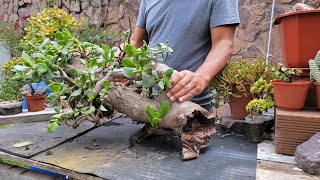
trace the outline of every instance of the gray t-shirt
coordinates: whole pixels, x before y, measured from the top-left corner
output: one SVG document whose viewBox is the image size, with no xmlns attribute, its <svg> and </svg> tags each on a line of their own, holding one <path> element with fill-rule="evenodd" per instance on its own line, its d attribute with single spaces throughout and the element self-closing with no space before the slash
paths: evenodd
<svg viewBox="0 0 320 180">
<path fill-rule="evenodd" d="M 205 60 L 211 48 L 211 38 L 210 29 L 218 26 L 230 24 L 238 24 L 240 21 L 238 11 L 238 0 L 142 0 L 136 25 L 142 28 L 146 29 L 151 47 L 155 47 L 159 43 L 164 43 L 167 39 L 170 43 L 170 47 L 175 51 L 168 58 L 166 62 L 167 65 L 178 71 L 187 70 L 195 72 L 202 64 Z M 210 91 L 206 90 L 201 94 L 193 98 L 192 101 L 203 106 L 210 104 L 211 98 L 208 96 Z"/>
</svg>

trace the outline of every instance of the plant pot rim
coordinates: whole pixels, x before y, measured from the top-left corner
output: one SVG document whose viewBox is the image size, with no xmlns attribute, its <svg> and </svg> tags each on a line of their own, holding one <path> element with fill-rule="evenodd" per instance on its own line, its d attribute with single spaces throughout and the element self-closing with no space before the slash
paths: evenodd
<svg viewBox="0 0 320 180">
<path fill-rule="evenodd" d="M 43 95 L 34 95 L 28 96 L 24 96 L 25 99 L 39 99 L 44 98 L 45 94 L 41 94 Z"/>
<path fill-rule="evenodd" d="M 320 82 L 314 82 L 312 83 L 316 86 L 320 86 Z"/>
<path fill-rule="evenodd" d="M 320 13 L 320 10 L 318 9 L 314 9 L 316 10 L 303 10 L 295 11 L 288 13 L 281 14 L 277 16 L 274 22 L 274 25 L 276 25 L 280 24 L 282 19 L 289 16 L 302 14 L 315 13 Z"/>
<path fill-rule="evenodd" d="M 294 81 L 290 83 L 285 82 L 282 80 L 274 80 L 273 79 L 272 84 L 281 85 L 285 85 L 289 86 L 293 85 L 297 86 L 295 85 L 308 85 L 312 83 L 312 82 L 305 80 Z"/>
<path fill-rule="evenodd" d="M 13 102 L 9 101 L 3 101 L 5 102 L 0 102 L 0 108 L 8 108 L 6 109 L 11 108 L 23 107 L 22 106 L 22 101 L 18 102 L 17 101 Z"/>
</svg>

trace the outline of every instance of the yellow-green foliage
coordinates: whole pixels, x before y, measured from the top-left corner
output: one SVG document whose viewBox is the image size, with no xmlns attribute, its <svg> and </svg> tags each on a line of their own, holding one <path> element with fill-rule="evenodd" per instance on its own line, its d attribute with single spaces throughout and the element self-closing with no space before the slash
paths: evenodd
<svg viewBox="0 0 320 180">
<path fill-rule="evenodd" d="M 28 22 L 28 26 L 25 30 L 25 35 L 23 38 L 21 43 L 22 43 L 25 50 L 33 52 L 32 51 L 33 49 L 44 41 L 44 39 L 49 38 L 53 40 L 55 36 L 55 32 L 60 31 L 67 31 L 71 32 L 74 28 L 81 26 L 81 23 L 77 22 L 73 17 L 73 16 L 58 8 L 59 7 L 53 7 L 55 8 L 44 9 L 41 13 L 35 14 L 34 14 L 29 18 Z"/>
<path fill-rule="evenodd" d="M 13 57 L 10 61 L 6 61 L 3 65 L 3 72 L 7 75 L 8 75 L 13 72 L 11 72 L 12 67 L 16 66 L 17 65 L 22 65 L 23 63 L 22 59 L 19 57 Z"/>
<path fill-rule="evenodd" d="M 273 88 L 271 82 L 268 82 L 262 77 L 251 86 L 250 91 L 253 96 L 254 97 L 259 98 L 272 100 L 273 98 Z"/>
<path fill-rule="evenodd" d="M 274 102 L 269 100 L 261 99 L 255 99 L 251 101 L 250 101 L 246 107 L 246 111 L 250 113 L 251 114 L 259 114 L 265 112 L 269 109 L 273 107 L 274 107 Z"/>
</svg>

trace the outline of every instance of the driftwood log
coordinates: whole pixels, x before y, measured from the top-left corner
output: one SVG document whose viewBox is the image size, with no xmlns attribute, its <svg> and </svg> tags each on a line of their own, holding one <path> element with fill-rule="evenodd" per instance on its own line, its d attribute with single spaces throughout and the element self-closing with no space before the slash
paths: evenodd
<svg viewBox="0 0 320 180">
<path fill-rule="evenodd" d="M 171 108 L 168 114 L 163 117 L 158 128 L 153 128 L 150 126 L 150 122 L 146 113 L 146 107 L 149 105 L 158 110 L 161 101 L 166 100 L 170 102 L 165 93 L 162 93 L 157 99 L 151 99 L 142 95 L 136 91 L 137 89 L 121 85 L 116 85 L 114 83 L 109 91 L 107 100 L 117 111 L 125 114 L 133 120 L 139 123 L 144 123 L 146 124 L 145 128 L 147 133 L 168 132 L 180 133 L 182 142 L 182 155 L 183 159 L 189 159 L 198 158 L 200 149 L 209 146 L 210 138 L 214 131 L 213 130 L 214 121 L 209 119 L 208 120 L 209 112 L 197 104 L 190 101 L 187 101 L 183 103 L 177 102 L 171 102 Z M 112 81 L 116 78 L 125 78 L 122 72 L 122 69 L 115 69 L 111 71 L 97 83 L 94 89 L 94 95 L 97 97 L 103 86 L 103 81 Z M 153 69 L 160 75 L 166 71 L 169 67 L 163 64 L 154 64 Z M 139 81 L 142 77 L 136 76 L 130 79 L 131 80 Z M 174 75 L 178 71 L 174 71 Z"/>
</svg>

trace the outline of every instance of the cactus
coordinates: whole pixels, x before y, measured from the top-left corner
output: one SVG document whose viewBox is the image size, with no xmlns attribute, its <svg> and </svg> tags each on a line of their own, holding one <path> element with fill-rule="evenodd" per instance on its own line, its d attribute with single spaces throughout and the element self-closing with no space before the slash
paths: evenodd
<svg viewBox="0 0 320 180">
<path fill-rule="evenodd" d="M 311 81 L 313 81 L 320 82 L 320 67 L 319 69 L 320 65 L 320 51 L 318 51 L 317 56 L 313 59 L 315 60 L 309 60 L 310 73 L 310 77 Z"/>
</svg>

